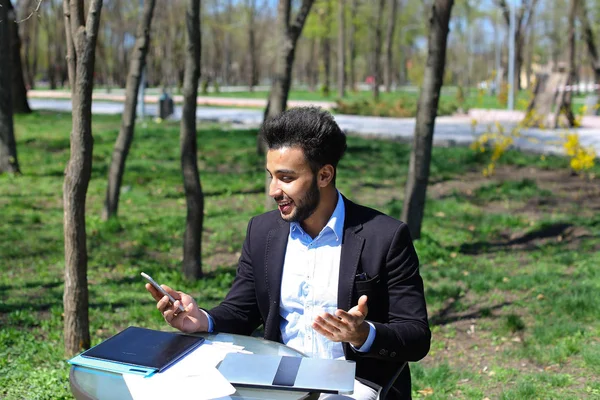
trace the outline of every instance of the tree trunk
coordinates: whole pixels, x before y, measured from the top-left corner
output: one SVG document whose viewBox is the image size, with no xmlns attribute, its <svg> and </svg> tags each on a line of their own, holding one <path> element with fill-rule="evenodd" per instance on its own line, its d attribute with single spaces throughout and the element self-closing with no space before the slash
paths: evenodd
<svg viewBox="0 0 600 400">
<path fill-rule="evenodd" d="M 350 79 L 349 85 L 352 91 L 357 91 L 356 82 L 356 74 L 355 63 L 357 50 L 356 41 L 356 21 L 358 10 L 358 0 L 352 0 L 351 9 L 351 16 L 349 38 L 349 45 L 348 43 L 349 51 L 349 81 Z"/>
<path fill-rule="evenodd" d="M 186 278 L 194 280 L 202 277 L 201 240 L 203 228 L 204 200 L 197 163 L 197 144 L 196 117 L 198 86 L 200 75 L 201 40 L 200 31 L 200 0 L 188 0 L 188 7 L 186 13 L 186 49 L 183 91 L 183 103 L 180 138 L 181 152 L 181 163 L 187 207 L 186 227 L 184 236 L 183 257 L 183 272 Z"/>
<path fill-rule="evenodd" d="M 340 0 L 338 6 L 338 66 L 338 95 L 341 100 L 345 95 L 345 86 L 346 82 L 345 67 L 345 63 L 346 59 L 345 54 L 345 0 Z"/>
<path fill-rule="evenodd" d="M 17 157 L 16 144 L 14 134 L 12 94 L 12 75 L 11 70 L 13 66 L 11 61 L 11 57 L 2 56 L 0 59 L 0 172 L 19 173 L 19 167 Z M 9 8 L 10 0 L 0 0 L 0 54 L 8 55 L 10 50 L 10 30 L 13 24 L 9 19 Z"/>
<path fill-rule="evenodd" d="M 291 0 L 279 0 L 277 20 L 277 35 L 278 42 L 275 63 L 275 75 L 272 80 L 271 89 L 265 114 L 265 119 L 271 118 L 280 114 L 287 108 L 287 101 L 291 84 L 292 70 L 297 41 L 300 35 L 309 12 L 315 0 L 303 0 L 302 4 L 297 14 L 294 22 L 290 25 Z M 259 143 L 258 148 L 262 149 L 261 153 L 264 153 L 264 142 L 262 137 L 258 138 Z"/>
<path fill-rule="evenodd" d="M 33 40 L 31 49 L 32 51 L 31 76 L 30 86 L 29 88 L 30 90 L 35 89 L 36 79 L 37 74 L 38 54 L 39 30 L 39 22 L 36 18 L 32 18 L 33 28 L 32 26 L 33 32 Z"/>
<path fill-rule="evenodd" d="M 306 64 L 306 68 L 308 77 L 308 81 L 309 91 L 314 92 L 318 84 L 318 69 L 315 65 L 314 60 L 318 55 L 316 38 L 312 38 L 310 41 L 310 47 L 309 52 L 310 56 Z"/>
<path fill-rule="evenodd" d="M 384 83 L 386 92 L 390 93 L 391 89 L 392 79 L 393 75 L 392 71 L 393 59 L 393 53 L 392 53 L 395 35 L 394 34 L 397 16 L 398 4 L 398 0 L 391 0 L 391 8 L 388 21 L 386 36 L 386 51 L 385 55 L 384 76 Z"/>
<path fill-rule="evenodd" d="M 590 22 L 588 18 L 587 10 L 584 0 L 579 6 L 578 10 L 579 18 L 581 22 L 584 39 L 586 43 L 589 56 L 592 68 L 594 72 L 594 76 L 595 84 L 600 84 L 600 57 L 599 57 L 594 38 L 594 33 L 591 26 Z"/>
<path fill-rule="evenodd" d="M 450 16 L 454 0 L 435 0 L 431 10 L 431 16 L 429 22 L 428 54 L 423 83 L 420 94 L 417 109 L 415 132 L 403 207 L 401 218 L 406 222 L 414 239 L 420 238 L 421 228 L 426 198 L 426 191 L 428 182 L 432 149 L 433 135 L 441 87 L 443 83 Z"/>
<path fill-rule="evenodd" d="M 106 219 L 117 216 L 120 192 L 126 161 L 134 135 L 138 94 L 142 76 L 146 63 L 146 57 L 149 49 L 151 25 L 156 0 L 145 0 L 143 12 L 137 27 L 137 38 L 132 53 L 126 87 L 126 97 L 119 134 L 115 144 L 109 169 L 107 189 L 102 218 Z"/>
<path fill-rule="evenodd" d="M 231 85 L 231 76 L 232 52 L 231 23 L 232 25 L 231 17 L 233 13 L 233 8 L 230 0 L 228 0 L 227 3 L 225 15 L 226 21 L 226 28 L 224 34 L 224 42 L 223 49 L 224 57 L 223 80 L 225 85 Z"/>
<path fill-rule="evenodd" d="M 515 82 L 514 86 L 515 92 L 515 98 L 517 98 L 518 93 L 521 88 L 521 74 L 523 63 L 523 58 L 524 42 L 525 42 L 522 31 L 515 34 L 515 67 L 514 65 Z"/>
<path fill-rule="evenodd" d="M 307 17 L 315 0 L 303 0 L 294 22 L 290 26 L 291 0 L 279 0 L 278 6 L 277 25 L 277 36 L 278 42 L 275 63 L 275 75 L 272 80 L 271 89 L 264 115 L 265 120 L 275 117 L 287 109 L 287 101 L 291 84 L 292 70 L 297 41 L 302 31 Z M 266 144 L 260 132 L 257 136 L 257 150 L 259 154 L 266 154 Z M 269 185 L 269 174 L 265 172 L 265 208 L 268 209 L 271 202 L 268 195 Z"/>
<path fill-rule="evenodd" d="M 22 48 L 22 56 L 24 77 L 26 78 L 26 84 L 29 89 L 32 89 L 31 66 L 29 55 L 32 51 L 31 34 L 31 23 L 26 23 L 28 20 L 19 24 L 19 35 L 21 39 Z M 19 19 L 25 19 L 32 11 L 32 0 L 23 0 L 18 3 Z"/>
<path fill-rule="evenodd" d="M 325 28 L 325 33 L 322 39 L 322 50 L 324 73 L 324 83 L 322 93 L 325 97 L 329 97 L 331 86 L 331 31 L 332 11 L 331 1 L 327 0 L 325 4 L 324 13 L 320 15 L 322 23 Z"/>
<path fill-rule="evenodd" d="M 526 65 L 525 69 L 526 83 L 525 88 L 528 89 L 532 88 L 533 62 L 533 56 L 535 44 L 535 36 L 536 28 L 535 30 L 533 19 L 532 23 L 528 30 L 527 36 L 527 50 Z"/>
<path fill-rule="evenodd" d="M 255 0 L 247 0 L 248 14 L 248 64 L 249 68 L 248 77 L 248 81 L 249 91 L 252 92 L 254 87 L 258 83 L 257 68 L 256 39 L 255 40 L 256 32 L 255 23 L 256 7 Z"/>
<path fill-rule="evenodd" d="M 49 83 L 50 89 L 54 91 L 57 87 L 56 74 L 56 65 L 53 63 L 56 58 L 56 44 L 58 40 L 57 34 L 55 36 L 56 22 L 49 23 L 49 21 L 44 24 L 47 39 L 49 43 L 46 55 L 47 65 L 47 76 Z M 44 18 L 50 19 L 50 13 L 46 13 Z"/>
<path fill-rule="evenodd" d="M 382 35 L 382 26 L 383 12 L 385 4 L 385 0 L 379 0 L 377 11 L 377 15 L 375 23 L 374 42 L 373 65 L 373 96 L 375 101 L 379 101 L 379 88 L 382 82 L 381 71 L 381 64 L 380 57 L 381 59 Z"/>
<path fill-rule="evenodd" d="M 91 174 L 93 146 L 91 105 L 94 71 L 95 51 L 102 4 L 102 0 L 92 0 L 89 5 L 87 22 L 84 22 L 84 0 L 63 0 L 63 6 L 67 44 L 67 56 L 69 76 L 72 92 L 72 129 L 70 137 L 70 158 L 66 167 L 63 187 L 65 266 L 65 280 L 63 300 L 64 306 L 64 329 L 65 351 L 68 357 L 90 347 L 88 307 L 87 260 L 85 209 L 87 190 Z"/>
<path fill-rule="evenodd" d="M 266 118 L 270 118 L 280 114 L 287 108 L 287 101 L 289 93 L 294 58 L 297 41 L 300 35 L 309 12 L 315 0 L 303 0 L 301 7 L 295 19 L 294 23 L 290 25 L 291 0 L 280 0 L 278 5 L 277 28 L 278 47 L 275 63 L 275 75 L 271 86 L 271 90 L 269 98 L 269 112 Z"/>
<path fill-rule="evenodd" d="M 322 50 L 324 73 L 324 81 L 322 89 L 322 93 L 325 97 L 329 97 L 331 83 L 330 82 L 331 63 L 330 38 L 325 36 L 322 40 Z"/>
<path fill-rule="evenodd" d="M 31 113 L 27 97 L 27 91 L 23 77 L 23 74 L 21 58 L 21 45 L 19 35 L 18 23 L 12 22 L 16 20 L 16 14 L 11 1 L 6 1 L 8 14 L 7 20 L 8 24 L 11 61 L 11 69 L 12 77 L 11 81 L 12 87 L 12 101 L 13 113 L 18 114 L 26 114 Z"/>
<path fill-rule="evenodd" d="M 570 3 L 568 29 L 568 74 L 567 85 L 571 86 L 571 90 L 566 91 L 564 99 L 564 104 L 562 105 L 569 127 L 573 127 L 575 123 L 575 118 L 572 109 L 572 96 L 573 90 L 572 88 L 576 83 L 576 30 L 575 25 L 577 16 L 578 0 L 571 0 Z"/>
<path fill-rule="evenodd" d="M 524 36 L 528 30 L 533 18 L 533 16 L 536 6 L 538 0 L 531 0 L 526 2 L 524 1 L 515 22 L 515 32 L 513 40 L 515 41 L 515 87 L 517 90 L 521 88 L 521 71 L 523 64 L 523 48 L 525 43 Z M 497 0 L 498 5 L 501 7 L 507 26 L 510 26 L 510 11 L 506 0 Z"/>
</svg>

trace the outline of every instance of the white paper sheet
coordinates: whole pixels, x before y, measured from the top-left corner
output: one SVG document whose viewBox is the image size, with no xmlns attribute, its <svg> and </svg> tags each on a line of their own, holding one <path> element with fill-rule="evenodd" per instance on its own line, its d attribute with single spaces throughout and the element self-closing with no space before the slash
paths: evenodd
<svg viewBox="0 0 600 400">
<path fill-rule="evenodd" d="M 228 399 L 236 390 L 221 374 L 216 367 L 224 358 L 226 354 L 233 352 L 249 353 L 240 346 L 225 342 L 213 342 L 206 340 L 203 344 L 179 361 L 164 371 L 146 378 L 131 374 L 123 374 L 124 379 L 134 400 L 151 399 L 163 400 L 170 398 L 202 400 L 209 399 Z"/>
<path fill-rule="evenodd" d="M 167 374 L 159 373 L 147 378 L 141 376 L 129 374 L 124 374 L 123 376 L 133 399 L 162 400 L 171 398 L 176 399 L 188 399 L 201 400 L 221 398 L 226 398 L 235 392 L 235 388 L 223 377 L 215 367 L 211 366 L 196 366 L 194 369 L 194 375 L 181 376 L 177 377 L 172 374 Z"/>
</svg>

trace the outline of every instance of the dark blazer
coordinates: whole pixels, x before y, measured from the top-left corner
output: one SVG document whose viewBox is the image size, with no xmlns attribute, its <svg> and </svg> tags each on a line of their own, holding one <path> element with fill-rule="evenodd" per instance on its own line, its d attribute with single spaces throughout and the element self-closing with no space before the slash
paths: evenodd
<svg viewBox="0 0 600 400">
<path fill-rule="evenodd" d="M 419 273 L 418 260 L 407 225 L 375 210 L 358 205 L 345 198 L 345 219 L 338 287 L 338 308 L 348 310 L 357 304 L 359 296 L 368 295 L 368 320 L 376 327 L 376 338 L 368 353 L 355 352 L 348 343 L 342 344 L 347 359 L 356 361 L 357 376 L 384 386 L 403 363 L 422 359 L 429 351 L 431 335 L 428 324 L 422 279 Z M 215 331 L 250 335 L 259 325 L 264 324 L 264 338 L 281 342 L 279 306 L 283 265 L 290 225 L 281 218 L 276 210 L 250 219 L 235 279 L 229 293 L 221 304 L 208 312 L 214 320 Z M 411 398 L 410 370 L 406 366 L 387 398 Z M 365 272 L 367 280 L 357 280 L 357 274 Z"/>
</svg>

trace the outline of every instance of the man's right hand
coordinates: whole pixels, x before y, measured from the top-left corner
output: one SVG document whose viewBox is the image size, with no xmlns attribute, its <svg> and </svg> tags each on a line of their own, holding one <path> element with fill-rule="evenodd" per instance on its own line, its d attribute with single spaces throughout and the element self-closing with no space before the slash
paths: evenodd
<svg viewBox="0 0 600 400">
<path fill-rule="evenodd" d="M 148 283 L 145 286 L 157 302 L 157 308 L 163 316 L 166 322 L 173 327 L 183 332 L 189 333 L 200 332 L 208 332 L 208 319 L 206 314 L 199 309 L 195 300 L 190 296 L 182 292 L 176 291 L 165 285 L 161 285 L 163 289 L 167 292 L 176 300 L 175 304 L 171 304 L 168 297 L 164 296 Z M 180 312 L 179 307 L 180 302 L 183 306 L 186 312 Z"/>
</svg>

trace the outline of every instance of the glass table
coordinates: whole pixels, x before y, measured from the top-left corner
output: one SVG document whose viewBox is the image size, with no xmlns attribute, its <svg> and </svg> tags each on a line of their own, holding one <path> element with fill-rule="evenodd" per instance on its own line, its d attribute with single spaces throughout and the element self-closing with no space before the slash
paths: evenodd
<svg viewBox="0 0 600 400">
<path fill-rule="evenodd" d="M 72 365 L 70 371 L 69 378 L 71 390 L 75 398 L 81 400 L 133 400 L 121 374 L 97 370 L 85 367 Z M 235 345 L 242 346 L 247 350 L 255 354 L 291 356 L 305 356 L 302 353 L 280 343 L 265 340 L 261 338 L 246 336 L 220 333 L 218 334 L 198 334 L 211 341 L 231 343 Z M 284 400 L 307 399 L 317 399 L 320 394 L 295 391 L 288 391 L 241 387 L 236 387 L 236 392 L 229 397 L 233 399 L 280 399 Z"/>
</svg>

